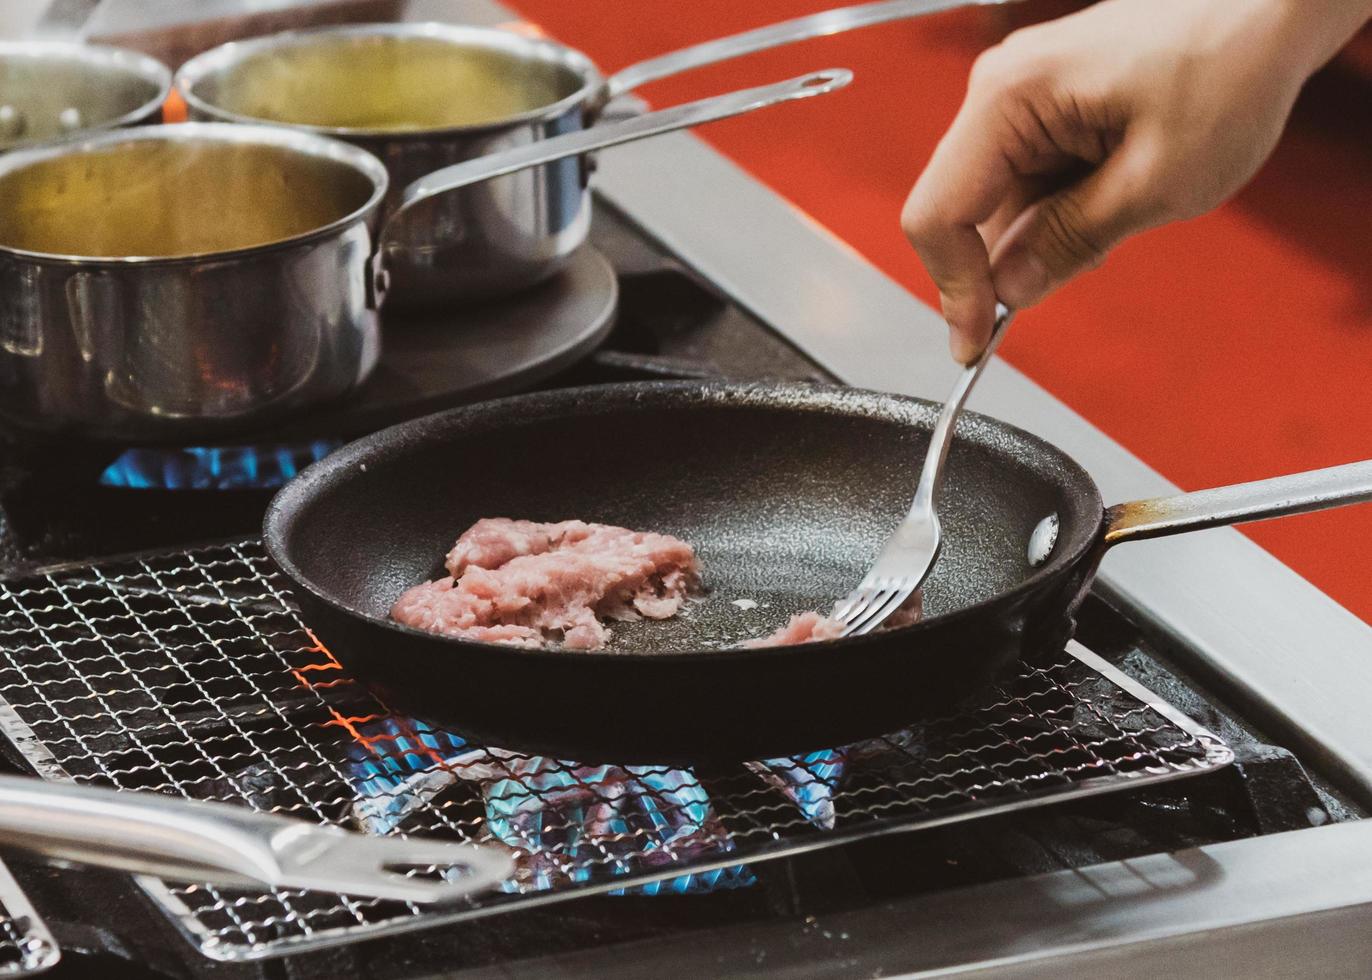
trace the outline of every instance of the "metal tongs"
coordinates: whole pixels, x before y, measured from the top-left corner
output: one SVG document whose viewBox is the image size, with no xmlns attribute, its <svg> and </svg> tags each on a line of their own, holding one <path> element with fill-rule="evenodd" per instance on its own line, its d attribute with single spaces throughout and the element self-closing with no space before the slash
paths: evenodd
<svg viewBox="0 0 1372 980">
<path fill-rule="evenodd" d="M 467 843 L 369 836 L 225 804 L 181 800 L 158 795 L 82 786 L 48 784 L 24 777 L 0 776 L 0 844 L 35 852 L 49 858 L 116 869 L 180 881 L 233 887 L 258 886 L 307 889 L 422 903 L 449 901 L 495 886 L 508 878 L 514 868 L 510 855 L 495 849 Z M 422 877 L 405 873 L 405 868 L 441 873 Z"/>
</svg>

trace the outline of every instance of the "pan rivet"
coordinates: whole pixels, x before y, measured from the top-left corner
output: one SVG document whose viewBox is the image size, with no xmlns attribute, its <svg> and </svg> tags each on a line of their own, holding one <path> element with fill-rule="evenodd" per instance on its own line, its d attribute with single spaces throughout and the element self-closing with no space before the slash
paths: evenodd
<svg viewBox="0 0 1372 980">
<path fill-rule="evenodd" d="M 1031 567 L 1037 567 L 1045 562 L 1051 554 L 1058 538 L 1059 530 L 1059 519 L 1057 514 L 1053 513 L 1041 520 L 1031 534 L 1027 551 L 1027 556 Z"/>
</svg>

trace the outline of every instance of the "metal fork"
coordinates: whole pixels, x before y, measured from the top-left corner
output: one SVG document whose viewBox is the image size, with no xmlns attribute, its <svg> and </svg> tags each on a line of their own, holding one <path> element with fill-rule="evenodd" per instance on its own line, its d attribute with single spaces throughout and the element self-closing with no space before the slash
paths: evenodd
<svg viewBox="0 0 1372 980">
<path fill-rule="evenodd" d="M 880 554 L 857 588 L 836 605 L 833 616 L 845 625 L 841 636 L 865 635 L 878 627 L 907 601 L 924 582 L 938 557 L 942 544 L 941 528 L 936 509 L 946 462 L 957 418 L 969 394 L 1007 330 L 1013 313 L 1005 306 L 997 305 L 997 316 L 990 341 L 981 356 L 961 373 L 936 422 L 912 504 L 906 516 L 885 543 Z"/>
</svg>

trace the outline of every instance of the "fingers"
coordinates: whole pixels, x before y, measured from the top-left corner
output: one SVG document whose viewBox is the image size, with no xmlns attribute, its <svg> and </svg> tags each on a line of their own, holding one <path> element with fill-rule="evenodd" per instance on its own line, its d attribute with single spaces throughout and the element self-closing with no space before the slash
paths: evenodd
<svg viewBox="0 0 1372 980">
<path fill-rule="evenodd" d="M 1157 186 L 1160 179 L 1152 140 L 1139 135 L 1120 143 L 1100 165 L 1073 183 L 1042 196 L 1083 163 L 1079 161 L 1059 174 L 1018 174 L 995 146 L 996 134 L 986 127 L 987 139 L 971 135 L 955 122 L 908 199 L 902 218 L 903 227 L 939 288 L 954 358 L 963 363 L 974 361 L 989 341 L 998 300 L 1013 308 L 1029 307 L 1078 274 L 1096 266 L 1120 240 L 1161 222 L 1165 189 Z M 964 154 L 955 169 L 948 162 L 954 154 Z"/>
<path fill-rule="evenodd" d="M 932 224 L 910 236 L 927 270 L 939 288 L 943 315 L 950 328 L 950 349 L 954 358 L 962 363 L 972 363 L 989 340 L 995 312 L 996 298 L 991 278 L 988 251 L 975 225 L 951 224 Z"/>
<path fill-rule="evenodd" d="M 1125 142 L 1097 168 L 1079 181 L 1029 206 L 1009 227 L 996 244 L 991 269 L 994 293 L 1011 308 L 1029 307 L 1078 274 L 1099 265 L 1109 250 L 1125 238 L 1158 222 L 1147 202 L 1155 197 L 1149 153 L 1145 141 L 1136 139 Z"/>
<path fill-rule="evenodd" d="M 980 99 L 969 97 L 908 197 L 902 213 L 902 227 L 939 290 L 944 316 L 951 328 L 950 343 L 954 358 L 966 364 L 976 358 L 989 340 L 995 316 L 996 296 L 992 282 L 989 253 L 977 226 L 992 217 L 1001 203 L 1014 192 L 1019 179 L 1001 149 L 1002 134 Z"/>
<path fill-rule="evenodd" d="M 1049 195 L 1064 185 L 1064 180 L 1047 177 L 1030 177 L 1021 179 L 1017 187 L 1010 191 L 995 209 L 991 216 L 979 225 L 978 229 L 993 261 L 1000 241 L 1028 207 L 1040 199 Z"/>
</svg>

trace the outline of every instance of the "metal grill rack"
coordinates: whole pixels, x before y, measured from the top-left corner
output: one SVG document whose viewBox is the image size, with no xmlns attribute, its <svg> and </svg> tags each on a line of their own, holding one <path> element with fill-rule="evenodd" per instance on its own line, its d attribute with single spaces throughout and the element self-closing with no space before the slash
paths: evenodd
<svg viewBox="0 0 1372 980">
<path fill-rule="evenodd" d="M 258 542 L 245 542 L 63 568 L 0 584 L 0 728 L 42 776 L 244 805 L 374 832 L 449 836 L 509 848 L 519 870 L 497 893 L 438 909 L 304 891 L 236 892 L 143 879 L 142 884 L 206 955 L 223 960 L 250 959 L 592 893 L 688 893 L 750 885 L 759 862 L 881 832 L 913 829 L 1201 773 L 1233 760 L 1224 744 L 1079 645 L 1030 664 L 977 709 L 849 747 L 706 772 L 658 767 L 584 766 L 481 746 L 393 715 L 344 673 L 299 621 Z"/>
</svg>

